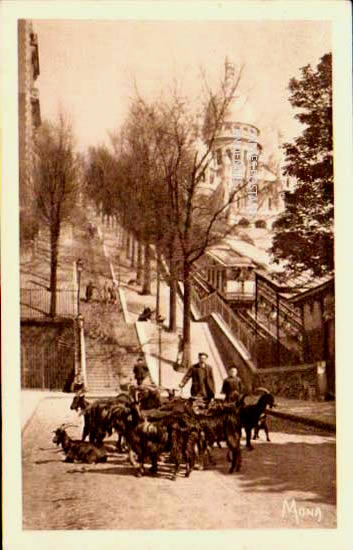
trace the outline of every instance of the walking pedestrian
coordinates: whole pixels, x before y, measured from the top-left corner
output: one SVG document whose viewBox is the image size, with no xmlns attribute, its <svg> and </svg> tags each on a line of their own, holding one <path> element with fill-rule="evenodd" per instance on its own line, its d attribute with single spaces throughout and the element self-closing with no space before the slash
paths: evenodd
<svg viewBox="0 0 353 550">
<path fill-rule="evenodd" d="M 109 297 L 108 284 L 106 280 L 105 282 L 102 291 L 102 300 L 104 305 L 106 305 L 108 303 Z"/>
<path fill-rule="evenodd" d="M 96 288 L 90 280 L 86 288 L 86 302 L 90 302 L 90 299 L 91 301 L 93 294 L 93 290 Z"/>
<path fill-rule="evenodd" d="M 136 380 L 138 386 L 141 386 L 148 373 L 148 369 L 146 365 L 145 364 L 143 357 L 139 357 L 133 369 L 134 376 Z"/>
<path fill-rule="evenodd" d="M 190 367 L 184 376 L 179 386 L 182 389 L 191 377 L 192 381 L 191 396 L 200 398 L 206 401 L 209 401 L 214 398 L 215 392 L 215 385 L 212 368 L 206 361 L 208 357 L 207 353 L 202 352 L 198 353 L 199 361 Z"/>
<path fill-rule="evenodd" d="M 223 394 L 225 394 L 225 401 L 232 401 L 234 397 L 234 392 L 236 392 L 239 396 L 242 391 L 242 384 L 241 380 L 238 376 L 238 372 L 237 368 L 233 367 L 229 370 L 229 376 L 224 379 L 221 392 Z"/>
<path fill-rule="evenodd" d="M 117 294 L 116 283 L 117 282 L 113 281 L 112 286 L 110 291 L 111 297 L 111 303 L 114 305 L 118 304 L 117 303 Z"/>
</svg>

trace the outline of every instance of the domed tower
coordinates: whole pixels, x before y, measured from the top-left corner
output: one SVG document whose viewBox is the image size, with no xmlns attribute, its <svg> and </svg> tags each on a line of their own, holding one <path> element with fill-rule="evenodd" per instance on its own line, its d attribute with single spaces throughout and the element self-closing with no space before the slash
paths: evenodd
<svg viewBox="0 0 353 550">
<path fill-rule="evenodd" d="M 246 208 L 248 198 L 245 183 L 250 176 L 251 162 L 260 155 L 261 147 L 259 140 L 260 133 L 255 121 L 255 117 L 247 100 L 237 89 L 233 90 L 239 70 L 226 57 L 225 64 L 225 86 L 231 97 L 222 125 L 215 140 L 214 153 L 216 178 L 221 180 L 223 189 L 224 203 L 228 202 L 232 192 L 239 188 L 227 213 L 230 222 L 237 220 L 238 210 Z"/>
</svg>

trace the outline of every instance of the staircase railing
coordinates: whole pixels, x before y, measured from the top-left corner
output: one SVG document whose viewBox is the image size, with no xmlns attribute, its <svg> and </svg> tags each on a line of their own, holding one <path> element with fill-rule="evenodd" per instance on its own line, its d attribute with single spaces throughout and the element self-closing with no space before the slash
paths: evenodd
<svg viewBox="0 0 353 550">
<path fill-rule="evenodd" d="M 231 331 L 240 341 L 244 345 L 251 355 L 255 355 L 256 347 L 256 338 L 255 331 L 240 320 L 232 310 L 222 299 L 217 293 L 216 291 L 209 295 L 201 299 L 194 288 L 192 288 L 192 299 L 202 317 L 205 317 L 213 313 L 218 313 L 230 329 Z"/>
</svg>

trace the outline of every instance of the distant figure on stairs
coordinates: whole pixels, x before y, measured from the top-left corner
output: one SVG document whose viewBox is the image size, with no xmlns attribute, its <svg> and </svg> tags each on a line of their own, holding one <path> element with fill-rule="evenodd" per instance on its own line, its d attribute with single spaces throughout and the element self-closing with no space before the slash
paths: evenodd
<svg viewBox="0 0 353 550">
<path fill-rule="evenodd" d="M 93 290 L 96 288 L 90 280 L 86 288 L 86 302 L 90 302 L 90 299 L 91 301 L 93 294 Z"/>
<path fill-rule="evenodd" d="M 107 281 L 105 281 L 102 291 L 102 301 L 104 305 L 107 305 L 109 298 L 109 290 Z"/>
<path fill-rule="evenodd" d="M 111 287 L 109 287 L 110 301 L 113 305 L 117 304 L 117 294 L 116 285 L 114 281 Z"/>
<path fill-rule="evenodd" d="M 139 314 L 138 319 L 138 321 L 146 321 L 151 320 L 151 319 L 153 312 L 150 307 L 144 307 L 143 311 Z"/>
</svg>

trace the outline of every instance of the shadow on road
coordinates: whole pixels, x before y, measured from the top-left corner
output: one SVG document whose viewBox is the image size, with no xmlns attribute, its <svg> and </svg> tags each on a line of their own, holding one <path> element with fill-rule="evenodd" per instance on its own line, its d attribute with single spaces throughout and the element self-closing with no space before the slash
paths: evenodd
<svg viewBox="0 0 353 550">
<path fill-rule="evenodd" d="M 335 444 L 331 442 L 317 443 L 295 442 L 287 442 L 282 444 L 270 443 L 255 443 L 253 452 L 242 448 L 242 466 L 239 474 L 232 474 L 240 478 L 242 492 L 255 493 L 285 493 L 292 491 L 298 494 L 307 493 L 307 502 L 336 504 L 335 482 L 336 478 L 335 463 Z M 211 467 L 221 474 L 228 476 L 229 464 L 226 460 L 226 449 L 213 449 L 213 456 L 216 461 L 216 466 Z"/>
</svg>

